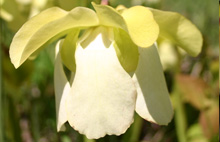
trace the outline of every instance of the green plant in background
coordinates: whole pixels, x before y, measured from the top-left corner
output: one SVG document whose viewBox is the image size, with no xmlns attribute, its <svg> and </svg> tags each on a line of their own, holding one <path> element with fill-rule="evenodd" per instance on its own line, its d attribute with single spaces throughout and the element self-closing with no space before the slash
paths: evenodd
<svg viewBox="0 0 220 142">
<path fill-rule="evenodd" d="M 40 141 L 45 138 L 49 141 L 91 141 L 70 129 L 69 125 L 63 123 L 67 121 L 81 133 L 86 133 L 87 137 L 91 138 L 100 137 L 105 133 L 118 135 L 122 133 L 122 124 L 128 124 L 125 126 L 129 127 L 133 120 L 134 110 L 140 115 L 135 115 L 134 122 L 125 134 L 121 137 L 108 136 L 95 141 L 126 141 L 134 142 L 140 139 L 154 141 L 165 141 L 167 140 L 176 141 L 175 134 L 180 142 L 200 140 L 206 142 L 210 139 L 214 142 L 217 139 L 213 137 L 216 132 L 215 125 L 218 125 L 216 120 L 217 104 L 214 96 L 209 94 L 216 93 L 208 86 L 201 88 L 203 80 L 196 80 L 191 76 L 178 75 L 182 70 L 180 65 L 186 54 L 179 49 L 183 49 L 191 55 L 196 56 L 201 50 L 202 39 L 200 33 L 191 22 L 177 13 L 161 11 L 150 8 L 135 6 L 128 9 L 121 5 L 114 9 L 108 6 L 94 5 L 100 9 L 95 8 L 96 12 L 93 17 L 98 21 L 97 25 L 83 27 L 73 28 L 68 24 L 74 14 L 77 15 L 72 8 L 80 5 L 93 8 L 88 0 L 76 1 L 67 0 L 45 1 L 43 6 L 33 2 L 29 8 L 28 4 L 24 7 L 33 11 L 31 7 L 36 7 L 36 12 L 28 12 L 24 16 L 31 17 L 40 11 L 54 5 L 70 11 L 65 11 L 58 8 L 52 8 L 48 9 L 31 19 L 20 29 L 17 34 L 19 38 L 24 38 L 18 34 L 22 29 L 32 37 L 21 43 L 17 41 L 23 51 L 17 57 L 17 66 L 24 62 L 25 58 L 35 59 L 35 66 L 30 66 L 31 62 L 27 62 L 14 73 L 12 66 L 5 68 L 5 66 L 10 64 L 8 60 L 4 60 L 3 67 L 3 75 L 6 68 L 14 77 L 18 83 L 22 77 L 26 77 L 24 72 L 30 67 L 35 69 L 28 72 L 34 75 L 28 82 L 39 82 L 39 87 L 30 87 L 34 92 L 35 96 L 27 98 L 19 96 L 15 98 L 9 97 L 6 111 L 10 112 L 8 118 L 14 115 L 15 118 L 18 114 L 15 110 L 12 115 L 10 109 L 11 105 L 18 106 L 19 97 L 25 103 L 32 98 L 33 107 L 28 110 L 21 110 L 26 112 L 31 111 L 30 118 L 21 118 L 20 122 L 15 119 L 6 119 L 7 133 L 7 137 L 15 137 L 14 140 L 19 141 L 19 133 L 29 129 L 30 133 L 35 141 Z M 149 123 L 143 122 L 140 116 L 149 121 L 160 124 L 167 124 L 172 116 L 172 111 L 159 111 L 170 105 L 168 94 L 157 50 L 158 45 L 163 66 L 165 70 L 168 86 L 175 112 L 175 126 L 173 122 L 167 127 L 159 127 L 162 129 L 156 129 L 154 125 Z M 54 112 L 49 111 L 54 109 L 53 105 L 53 97 L 50 97 L 53 92 L 48 92 L 52 82 L 44 81 L 46 78 L 40 75 L 48 72 L 49 77 L 53 71 L 51 62 L 55 62 L 54 66 L 54 77 L 56 101 L 57 129 L 62 131 L 66 126 L 66 131 L 59 134 L 55 134 Z M 117 96 L 117 101 L 113 101 L 106 95 L 103 97 L 96 97 L 98 93 L 85 93 L 89 90 L 94 91 L 95 87 L 105 89 L 111 91 L 106 91 L 102 94 L 119 94 L 116 92 L 128 92 L 132 90 L 137 93 L 137 100 L 134 92 L 130 100 L 130 104 L 122 102 L 129 102 L 129 98 L 123 99 Z M 146 0 L 136 1 L 137 0 L 119 1 L 110 0 L 110 4 L 116 6 L 119 4 L 123 4 L 129 7 L 135 4 L 151 6 L 158 8 L 162 5 L 160 1 L 150 2 Z M 201 113 L 199 123 L 196 121 L 192 122 L 196 115 L 189 118 L 189 108 L 185 106 L 185 103 L 189 103 Z M 126 74 L 128 83 L 126 86 L 119 82 L 120 88 L 116 86 L 114 76 L 121 74 Z M 175 75 L 173 79 L 175 82 L 169 82 L 167 75 L 171 70 Z M 51 16 L 47 16 L 47 11 L 50 15 L 52 9 L 64 14 Z M 112 115 L 122 112 L 123 107 L 131 110 L 125 115 Z M 49 45 L 58 39 L 62 40 L 57 43 L 56 50 L 55 61 L 53 47 L 56 44 Z M 39 116 L 43 114 L 45 110 L 51 112 L 41 121 Z M 154 32 L 156 28 L 150 28 L 150 25 L 158 25 L 161 33 Z M 68 96 L 69 92 L 78 92 L 79 95 L 70 97 L 65 101 Z M 111 124 L 99 131 L 91 131 L 94 126 L 96 130 L 101 128 L 105 124 Z M 30 124 L 30 128 L 26 128 L 22 121 L 27 120 Z M 13 95 L 18 88 L 14 87 L 8 92 Z M 112 118 L 122 118 L 122 116 L 128 116 L 121 122 Z M 148 124 L 146 134 L 145 139 L 143 136 L 143 128 L 146 129 L 146 124 Z M 141 41 L 148 42 L 148 46 L 140 46 Z M 39 22 L 41 18 L 49 21 L 49 23 Z M 106 114 L 110 114 L 112 120 L 104 121 L 104 119 L 109 120 Z M 48 45 L 51 46 L 42 52 L 39 52 Z M 11 121 L 17 128 L 13 130 L 13 125 L 9 126 Z M 153 32 L 146 32 L 142 29 L 149 29 Z M 92 123 L 99 119 L 99 125 Z M 146 20 L 149 15 L 152 15 L 152 19 Z M 104 113 L 97 115 L 96 110 Z M 29 137 L 21 135 L 23 140 Z M 51 129 L 43 126 L 52 126 L 52 134 Z M 37 96 L 38 88 L 41 96 Z M 157 131 L 153 137 L 153 129 Z M 33 52 L 31 45 L 36 47 Z M 8 56 L 3 52 L 4 59 Z M 32 30 L 25 29 L 25 25 Z M 165 103 L 161 96 L 165 96 Z M 34 25 L 30 22 L 37 23 L 39 25 Z M 6 87 L 11 86 L 9 81 Z M 103 103 L 99 100 L 108 100 Z M 48 34 L 49 38 L 43 40 Z M 167 59 L 167 55 L 173 58 Z M 211 67 L 215 70 L 215 64 Z M 19 94 L 25 94 L 21 90 Z M 84 8 L 93 13 L 94 11 Z M 19 128 L 18 123 L 20 123 L 21 131 Z M 107 63 L 113 65 L 108 67 Z M 97 109 L 91 107 L 96 105 Z M 118 109 L 120 111 L 109 111 Z M 20 75 L 20 79 L 15 76 Z M 96 79 L 99 74 L 100 79 Z M 117 80 L 122 80 L 118 76 Z M 87 117 L 92 115 L 97 117 Z M 213 123 L 209 123 L 211 118 Z M 150 20 L 157 23 L 153 24 Z M 68 107 L 75 108 L 70 110 Z M 27 93 L 29 84 L 23 90 L 27 87 Z M 115 105 L 116 102 L 121 105 Z M 50 21 L 52 17 L 54 21 Z M 40 28 L 32 28 L 38 26 Z M 152 39 L 148 41 L 144 39 Z M 157 44 L 153 44 L 156 40 Z M 162 43 L 166 43 L 166 47 Z M 40 53 L 40 57 L 36 56 Z M 93 80 L 97 80 L 95 84 Z M 130 83 L 131 87 L 127 87 Z M 12 128 L 8 130 L 8 126 Z M 127 43 L 123 42 L 125 39 Z M 38 45 L 34 46 L 36 42 Z M 104 60 L 97 60 L 100 58 Z"/>
</svg>

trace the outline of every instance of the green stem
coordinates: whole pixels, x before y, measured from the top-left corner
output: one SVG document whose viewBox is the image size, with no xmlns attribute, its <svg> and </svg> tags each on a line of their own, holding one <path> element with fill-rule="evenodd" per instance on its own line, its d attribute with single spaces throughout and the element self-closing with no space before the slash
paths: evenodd
<svg viewBox="0 0 220 142">
<path fill-rule="evenodd" d="M 88 139 L 85 135 L 84 138 L 84 142 L 96 142 L 96 141 L 92 139 Z"/>
<path fill-rule="evenodd" d="M 177 57 L 177 65 L 175 69 L 175 73 L 177 74 L 180 73 L 181 69 L 181 66 L 182 56 L 178 50 L 178 47 L 173 48 L 175 49 Z"/>
<path fill-rule="evenodd" d="M 0 50 L 0 141 L 3 142 L 3 130 L 2 132 L 3 128 L 2 129 L 3 125 L 2 127 L 3 122 L 2 124 L 3 120 L 1 119 L 3 119 L 2 104 L 3 91 L 2 86 L 3 86 L 2 83 L 2 47 L 0 44 L 1 49 Z"/>
<path fill-rule="evenodd" d="M 130 142 L 138 142 L 140 137 L 141 129 L 142 129 L 143 119 L 137 114 L 135 114 L 135 119 L 134 123 L 132 127 L 132 133 L 130 138 Z"/>
<path fill-rule="evenodd" d="M 135 114 L 134 118 L 134 122 L 131 126 L 123 136 L 122 138 L 122 142 L 138 142 L 140 137 L 140 134 L 142 129 L 143 119 L 137 114 Z"/>
<path fill-rule="evenodd" d="M 181 95 L 177 90 L 179 89 L 175 88 L 174 92 L 173 96 L 174 94 L 176 106 L 175 107 L 176 111 L 175 112 L 175 122 L 177 134 L 178 140 L 178 142 L 187 142 L 186 132 L 187 126 L 187 122 L 186 117 L 184 104 L 182 100 Z"/>
<path fill-rule="evenodd" d="M 184 103 L 181 95 L 179 91 L 178 91 L 179 89 L 176 83 L 177 82 L 174 82 L 174 86 L 173 95 L 175 99 L 175 120 L 176 130 L 177 132 L 178 142 L 187 142 L 186 132 L 187 128 L 187 121 L 186 116 Z M 178 58 L 178 63 L 175 69 L 175 74 L 179 74 L 181 71 L 181 66 L 182 56 L 176 46 L 175 48 L 176 54 Z"/>
</svg>

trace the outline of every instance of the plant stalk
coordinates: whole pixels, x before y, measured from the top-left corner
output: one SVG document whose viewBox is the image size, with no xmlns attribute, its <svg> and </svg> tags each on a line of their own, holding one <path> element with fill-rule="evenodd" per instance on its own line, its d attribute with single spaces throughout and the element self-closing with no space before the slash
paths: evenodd
<svg viewBox="0 0 220 142">
<path fill-rule="evenodd" d="M 3 125 L 2 127 L 3 121 L 3 114 L 2 110 L 3 112 L 2 106 L 3 92 L 3 87 L 2 89 L 3 85 L 2 82 L 3 84 L 2 73 L 2 53 L 3 55 L 2 50 L 2 45 L 0 45 L 1 49 L 0 50 L 0 141 L 3 142 Z M 2 30 L 2 25 L 0 28 L 1 32 Z M 1 41 L 0 44 L 2 43 Z"/>
<path fill-rule="evenodd" d="M 141 130 L 142 130 L 143 119 L 137 114 L 135 114 L 135 118 L 134 125 L 132 127 L 132 133 L 130 138 L 130 142 L 138 142 L 140 137 Z"/>
<path fill-rule="evenodd" d="M 88 139 L 85 135 L 83 139 L 84 139 L 84 142 L 96 142 L 96 141 L 92 139 Z"/>
<path fill-rule="evenodd" d="M 175 85 L 175 87 L 174 94 L 173 94 L 175 98 L 175 105 L 176 103 L 175 110 L 175 122 L 177 134 L 178 140 L 178 142 L 187 142 L 186 132 L 187 128 L 187 123 L 185 109 L 184 104 L 182 100 L 181 95 L 177 90 L 178 90 Z"/>
</svg>

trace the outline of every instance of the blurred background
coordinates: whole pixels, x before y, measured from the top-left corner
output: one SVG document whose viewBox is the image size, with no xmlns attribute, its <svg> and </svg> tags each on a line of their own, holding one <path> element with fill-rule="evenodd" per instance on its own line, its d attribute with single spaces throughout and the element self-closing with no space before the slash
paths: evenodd
<svg viewBox="0 0 220 142">
<path fill-rule="evenodd" d="M 196 57 L 191 57 L 182 51 L 172 42 L 161 39 L 158 39 L 159 51 L 162 62 L 167 83 L 175 113 L 172 122 L 167 126 L 159 126 L 143 120 L 135 113 L 135 121 L 125 134 L 118 136 L 106 136 L 98 140 L 88 140 L 85 136 L 81 135 L 66 124 L 67 128 L 66 132 L 61 132 L 57 133 L 56 128 L 55 102 L 53 80 L 54 44 L 43 50 L 35 60 L 26 61 L 20 68 L 16 70 L 11 63 L 9 57 L 9 47 L 14 35 L 24 22 L 41 11 L 50 7 L 57 6 L 69 11 L 76 6 L 83 6 L 91 8 L 91 0 L 0 0 L 0 23 L 1 27 L 0 36 L 0 117 L 0 142 L 219 142 L 219 41 L 217 37 L 219 34 L 218 30 L 219 26 L 218 16 L 218 3 L 213 0 L 115 0 L 109 0 L 109 5 L 115 7 L 121 4 L 127 7 L 137 5 L 141 5 L 162 10 L 179 12 L 193 22 L 203 34 L 204 39 L 202 52 Z M 98 4 L 101 0 L 93 0 Z"/>
</svg>

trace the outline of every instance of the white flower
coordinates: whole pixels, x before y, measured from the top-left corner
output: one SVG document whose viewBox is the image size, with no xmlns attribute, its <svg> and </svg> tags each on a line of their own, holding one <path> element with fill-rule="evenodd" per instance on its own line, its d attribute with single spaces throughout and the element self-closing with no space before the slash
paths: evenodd
<svg viewBox="0 0 220 142">
<path fill-rule="evenodd" d="M 146 8 L 141 6 L 136 6 L 129 9 L 124 9 L 120 7 L 119 12 L 108 6 L 98 5 L 92 3 L 97 13 L 87 8 L 78 7 L 68 12 L 62 10 L 58 8 L 51 8 L 43 12 L 31 19 L 18 31 L 13 40 L 10 49 L 10 53 L 11 61 L 17 69 L 25 60 L 31 56 L 35 56 L 39 51 L 43 47 L 52 41 L 61 37 L 67 35 L 62 41 L 57 44 L 56 50 L 55 71 L 54 75 L 55 81 L 55 87 L 57 118 L 57 131 L 64 130 L 64 123 L 68 121 L 72 127 L 89 138 L 99 138 L 107 135 L 119 135 L 125 132 L 133 122 L 134 110 L 142 117 L 148 121 L 162 125 L 166 125 L 172 120 L 173 112 L 157 49 L 155 42 L 159 34 L 159 26 L 161 31 L 160 36 L 166 36 L 178 44 L 189 53 L 193 55 L 197 55 L 201 49 L 202 38 L 200 32 L 187 20 L 181 16 L 175 13 L 163 12 L 156 10 Z M 72 79 L 67 79 L 63 69 L 64 64 L 72 73 Z M 174 25 L 175 29 L 164 27 L 170 24 Z M 174 23 L 179 20 L 181 22 Z"/>
</svg>

